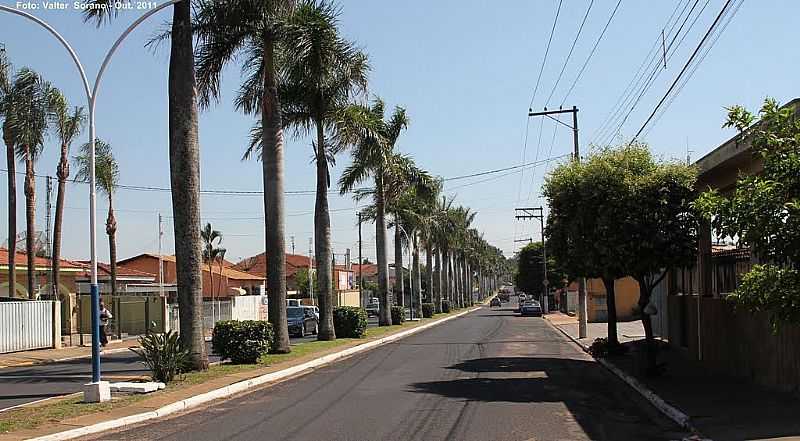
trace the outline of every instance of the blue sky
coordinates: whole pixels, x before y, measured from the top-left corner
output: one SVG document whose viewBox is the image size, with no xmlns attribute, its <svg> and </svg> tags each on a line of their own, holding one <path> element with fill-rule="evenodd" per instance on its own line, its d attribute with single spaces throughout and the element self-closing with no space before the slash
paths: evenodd
<svg viewBox="0 0 800 441">
<path fill-rule="evenodd" d="M 370 1 L 342 1 L 341 30 L 369 54 L 372 67 L 370 93 L 407 108 L 412 124 L 400 139 L 399 148 L 437 176 L 451 177 L 569 154 L 573 148 L 570 130 L 551 121 L 527 120 L 527 111 L 542 62 L 558 0 L 492 2 L 443 0 L 434 2 L 413 0 L 406 2 Z M 663 158 L 685 158 L 689 149 L 696 160 L 733 134 L 721 128 L 726 105 L 742 104 L 755 109 L 768 94 L 785 103 L 800 94 L 795 90 L 798 55 L 792 43 L 800 4 L 790 1 L 745 2 L 677 98 L 642 137 Z M 111 143 L 121 167 L 121 183 L 130 185 L 169 187 L 167 136 L 167 84 L 168 45 L 154 51 L 142 46 L 171 15 L 167 9 L 136 30 L 117 52 L 104 78 L 97 104 L 97 135 Z M 584 152 L 601 137 L 595 135 L 658 38 L 671 13 L 694 0 L 654 1 L 623 0 L 600 45 L 564 106 L 579 106 L 580 143 Z M 543 205 L 538 193 L 547 165 L 515 172 L 449 182 L 445 188 L 460 203 L 478 212 L 475 224 L 490 242 L 512 255 L 516 240 L 540 235 L 538 226 L 515 222 L 513 207 Z M 252 120 L 233 111 L 231 100 L 240 79 L 236 65 L 226 70 L 222 103 L 202 113 L 200 124 L 202 185 L 204 189 L 261 190 L 260 163 L 240 161 Z M 80 81 L 65 51 L 46 32 L 16 16 L 0 13 L 0 39 L 16 67 L 31 66 L 64 91 L 72 104 L 86 105 Z M 165 216 L 165 251 L 173 251 L 170 193 L 120 190 L 116 198 L 119 258 L 157 249 L 157 212 Z M 224 244 L 232 261 L 264 251 L 261 197 L 203 196 L 202 216 L 225 234 Z M 30 11 L 49 22 L 73 44 L 92 79 L 113 40 L 142 11 L 122 13 L 113 25 L 97 29 L 84 23 L 70 4 L 66 11 Z M 694 11 L 702 13 L 620 131 L 621 137 L 631 137 L 648 116 L 726 1 L 701 0 Z M 541 109 L 553 88 L 590 0 L 564 0 L 533 108 Z M 595 0 L 579 40 L 549 105 L 559 105 L 618 1 Z M 63 254 L 69 258 L 88 258 L 88 199 L 86 185 L 71 184 L 67 195 Z M 356 204 L 348 197 L 331 196 L 333 249 L 342 255 L 348 247 L 357 256 Z M 289 138 L 286 153 L 286 190 L 307 190 L 315 188 L 309 140 Z M 287 248 L 293 235 L 297 253 L 307 253 L 313 225 L 313 196 L 287 196 Z M 38 174 L 55 175 L 58 148 L 51 137 L 37 166 Z M 37 227 L 45 227 L 45 184 L 37 180 Z M 364 225 L 364 256 L 374 258 L 374 226 Z M 108 260 L 103 222 L 98 222 L 99 257 Z M 22 179 L 18 177 L 18 226 L 24 230 Z M 348 162 L 348 154 L 341 154 L 332 172 L 335 180 Z M 7 206 L 0 202 L 0 228 L 5 239 Z M 105 202 L 99 202 L 99 219 L 105 219 Z M 0 200 L 6 200 L 7 185 L 1 185 Z M 13 8 L 17 1 L 0 0 Z"/>
</svg>

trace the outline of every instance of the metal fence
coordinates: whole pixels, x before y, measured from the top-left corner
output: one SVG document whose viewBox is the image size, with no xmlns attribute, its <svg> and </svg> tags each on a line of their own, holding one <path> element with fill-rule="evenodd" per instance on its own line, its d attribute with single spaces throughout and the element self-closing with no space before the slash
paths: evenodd
<svg viewBox="0 0 800 441">
<path fill-rule="evenodd" d="M 54 313 L 54 308 L 58 307 L 57 302 L 51 301 L 22 301 L 18 302 L 0 302 L 0 353 L 4 353 L 54 347 L 54 329 L 53 325 Z"/>
</svg>

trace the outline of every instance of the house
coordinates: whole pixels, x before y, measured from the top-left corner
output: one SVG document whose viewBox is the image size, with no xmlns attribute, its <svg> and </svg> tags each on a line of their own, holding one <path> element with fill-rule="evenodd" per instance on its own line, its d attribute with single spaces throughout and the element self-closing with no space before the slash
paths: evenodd
<svg viewBox="0 0 800 441">
<path fill-rule="evenodd" d="M 625 277 L 615 280 L 615 296 L 617 319 L 621 321 L 632 320 L 638 318 L 639 285 L 632 277 Z M 608 318 L 607 299 L 605 285 L 601 279 L 587 279 L 586 289 L 587 293 L 587 322 L 606 322 Z M 567 288 L 556 293 L 562 294 L 561 299 L 562 311 L 567 312 L 577 311 L 578 282 L 571 282 Z"/>
<path fill-rule="evenodd" d="M 210 270 L 208 265 L 202 264 L 203 277 L 203 299 L 224 299 L 236 296 L 261 294 L 264 278 L 229 267 L 212 264 Z M 177 284 L 176 267 L 176 259 L 174 255 L 163 255 L 160 259 L 158 254 L 144 253 L 117 262 L 118 267 L 156 275 L 159 275 L 159 259 L 162 263 L 164 284 Z"/>
<path fill-rule="evenodd" d="M 800 371 L 796 368 L 800 355 L 800 326 L 786 326 L 776 332 L 771 326 L 767 314 L 734 309 L 724 298 L 737 287 L 742 277 L 758 259 L 748 248 L 727 244 L 714 244 L 710 223 L 702 222 L 699 229 L 697 262 L 693 267 L 670 271 L 662 284 L 662 301 L 661 314 L 667 325 L 658 332 L 672 347 L 699 361 L 709 371 L 784 390 L 800 390 Z M 734 192 L 738 176 L 757 175 L 763 170 L 762 159 L 753 153 L 749 139 L 734 136 L 695 162 L 698 172 L 698 189 L 715 189 L 725 196 Z M 784 106 L 800 110 L 800 97 Z"/>
<path fill-rule="evenodd" d="M 37 297 L 50 293 L 51 259 L 37 256 L 34 260 L 35 281 Z M 59 294 L 64 294 L 76 291 L 75 278 L 82 270 L 80 265 L 68 260 L 60 259 L 60 281 Z M 28 297 L 26 285 L 28 271 L 27 264 L 27 253 L 18 251 L 15 253 L 16 275 L 16 294 L 12 297 Z M 0 297 L 11 297 L 9 293 L 8 268 L 9 262 L 8 249 L 0 247 Z"/>
<path fill-rule="evenodd" d="M 311 260 L 308 256 L 286 253 L 286 276 L 287 290 L 292 291 L 298 291 L 298 286 L 296 276 L 298 272 L 309 269 L 311 264 Z M 260 254 L 246 258 L 233 266 L 234 269 L 241 271 L 266 279 L 266 269 L 267 263 L 265 253 Z M 333 271 L 333 278 L 335 282 L 335 287 L 340 290 L 351 289 L 355 286 L 355 281 L 352 269 L 348 270 L 345 266 L 339 265 L 335 265 Z"/>
</svg>

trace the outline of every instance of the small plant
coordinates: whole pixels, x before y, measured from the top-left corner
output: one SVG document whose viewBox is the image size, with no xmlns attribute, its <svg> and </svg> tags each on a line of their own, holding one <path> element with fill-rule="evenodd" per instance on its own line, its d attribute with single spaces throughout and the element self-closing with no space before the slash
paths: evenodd
<svg viewBox="0 0 800 441">
<path fill-rule="evenodd" d="M 596 338 L 592 344 L 587 350 L 588 353 L 597 358 L 604 358 L 610 356 L 622 355 L 627 352 L 627 348 L 621 344 L 611 345 L 607 338 Z"/>
<path fill-rule="evenodd" d="M 444 313 L 450 313 L 451 311 L 450 302 L 447 300 L 442 300 L 441 309 L 443 314 Z"/>
<path fill-rule="evenodd" d="M 403 307 L 399 306 L 391 306 L 391 313 L 392 325 L 402 325 L 405 320 L 405 311 Z"/>
<path fill-rule="evenodd" d="M 188 349 L 183 347 L 178 333 L 169 331 L 164 334 L 150 334 L 140 337 L 138 341 L 141 348 L 131 348 L 131 350 L 142 358 L 145 365 L 149 368 L 153 381 L 161 382 L 166 384 L 171 382 L 175 376 L 188 370 L 190 365 L 190 354 Z"/>
<path fill-rule="evenodd" d="M 434 304 L 432 303 L 422 303 L 422 314 L 424 318 L 429 318 L 433 317 L 434 313 Z"/>
<path fill-rule="evenodd" d="M 333 318 L 335 333 L 338 338 L 363 338 L 365 334 L 367 326 L 367 315 L 365 310 L 359 307 L 345 306 L 333 308 Z"/>
<path fill-rule="evenodd" d="M 272 325 L 265 321 L 240 321 L 233 320 L 217 322 L 214 328 L 212 338 L 212 347 L 215 353 L 219 354 L 222 359 L 229 359 L 236 364 L 252 364 L 257 362 L 260 357 L 268 353 L 272 347 L 273 337 Z"/>
</svg>

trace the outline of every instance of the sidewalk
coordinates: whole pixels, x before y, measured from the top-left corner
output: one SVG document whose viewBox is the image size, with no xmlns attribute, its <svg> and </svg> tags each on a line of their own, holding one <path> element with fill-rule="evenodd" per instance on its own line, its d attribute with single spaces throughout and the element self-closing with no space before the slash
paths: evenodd
<svg viewBox="0 0 800 441">
<path fill-rule="evenodd" d="M 745 379 L 728 377 L 708 371 L 700 362 L 688 358 L 684 352 L 664 345 L 659 351 L 658 362 L 667 364 L 665 373 L 658 377 L 648 377 L 642 374 L 642 355 L 636 342 L 644 337 L 633 337 L 637 332 L 641 332 L 641 322 L 618 323 L 619 340 L 631 348 L 626 356 L 607 358 L 611 363 L 649 389 L 662 399 L 688 416 L 693 427 L 706 437 L 717 440 L 791 439 L 800 440 L 800 397 L 764 388 L 750 383 Z M 594 338 L 606 336 L 607 324 L 601 323 L 588 325 L 589 338 L 577 340 L 577 323 L 570 323 L 556 314 L 545 316 L 556 326 L 563 330 L 585 347 L 591 344 Z"/>
<path fill-rule="evenodd" d="M 553 312 L 544 316 L 553 324 L 567 333 L 575 339 L 583 346 L 589 347 L 596 338 L 603 338 L 607 336 L 607 323 L 587 323 L 587 337 L 583 339 L 578 339 L 578 318 L 559 312 Z M 643 339 L 644 337 L 644 329 L 640 320 L 627 322 L 618 322 L 617 327 L 618 340 L 622 343 Z"/>
<path fill-rule="evenodd" d="M 0 368 L 17 367 L 44 364 L 52 363 L 69 359 L 87 357 L 91 356 L 91 346 L 73 346 L 59 349 L 46 349 L 0 354 Z M 133 346 L 137 346 L 136 340 L 113 340 L 103 349 L 106 353 L 124 350 Z"/>
</svg>

